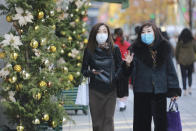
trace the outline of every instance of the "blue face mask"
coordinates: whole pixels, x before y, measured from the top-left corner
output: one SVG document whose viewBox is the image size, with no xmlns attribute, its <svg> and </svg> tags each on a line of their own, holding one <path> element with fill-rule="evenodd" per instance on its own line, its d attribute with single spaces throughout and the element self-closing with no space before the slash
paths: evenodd
<svg viewBox="0 0 196 131">
<path fill-rule="evenodd" d="M 152 44 L 154 40 L 154 34 L 152 33 L 144 33 L 146 34 L 141 34 L 141 38 L 142 42 L 148 45 Z"/>
</svg>

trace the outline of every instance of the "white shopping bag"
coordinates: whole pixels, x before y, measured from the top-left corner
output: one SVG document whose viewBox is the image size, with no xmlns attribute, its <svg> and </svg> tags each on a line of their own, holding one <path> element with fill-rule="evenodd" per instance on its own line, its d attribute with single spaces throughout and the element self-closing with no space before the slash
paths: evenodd
<svg viewBox="0 0 196 131">
<path fill-rule="evenodd" d="M 81 84 L 78 88 L 77 96 L 76 99 L 75 104 L 78 105 L 82 105 L 87 106 L 89 103 L 89 93 L 88 80 L 85 82 L 81 83 Z"/>
</svg>

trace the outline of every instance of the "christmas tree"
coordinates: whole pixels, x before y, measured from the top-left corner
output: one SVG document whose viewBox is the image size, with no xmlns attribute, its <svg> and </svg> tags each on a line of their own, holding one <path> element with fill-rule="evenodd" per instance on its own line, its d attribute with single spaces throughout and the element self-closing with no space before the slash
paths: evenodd
<svg viewBox="0 0 196 131">
<path fill-rule="evenodd" d="M 67 0 L 69 1 L 58 0 L 57 3 L 58 7 L 62 6 L 63 8 L 59 9 L 61 8 L 56 9 L 60 12 L 61 11 L 60 19 L 61 19 L 57 24 L 57 33 L 56 31 L 57 36 L 61 37 L 61 41 L 63 41 L 61 53 L 64 55 L 60 55 L 64 58 L 65 62 L 63 63 L 66 63 L 64 67 L 65 71 L 67 70 L 71 71 L 74 78 L 73 83 L 76 88 L 81 82 L 82 77 L 81 76 L 80 71 L 81 67 L 82 57 L 84 46 L 88 41 L 85 34 L 87 33 L 86 30 L 86 24 L 85 20 L 87 19 L 87 10 L 90 5 L 89 1 L 83 0 Z"/>
<path fill-rule="evenodd" d="M 0 53 L 0 58 L 4 60 L 6 66 L 0 70 L 0 75 L 3 79 L 1 85 L 2 89 L 0 94 L 4 99 L 2 102 L 6 110 L 6 114 L 10 122 L 17 125 L 17 130 L 20 131 L 38 130 L 40 124 L 45 123 L 49 126 L 55 128 L 60 125 L 66 120 L 70 120 L 63 107 L 64 102 L 64 98 L 61 94 L 63 88 L 67 90 L 73 87 L 77 87 L 81 81 L 80 69 L 81 65 L 81 51 L 83 50 L 84 44 L 88 42 L 85 36 L 85 22 L 81 21 L 86 17 L 86 11 L 89 5 L 88 1 L 74 0 L 6 0 L 6 5 L 0 5 L 0 9 L 2 10 L 1 14 L 6 15 L 6 21 L 13 23 L 13 28 L 11 31 L 0 38 L 0 45 L 2 49 Z"/>
</svg>

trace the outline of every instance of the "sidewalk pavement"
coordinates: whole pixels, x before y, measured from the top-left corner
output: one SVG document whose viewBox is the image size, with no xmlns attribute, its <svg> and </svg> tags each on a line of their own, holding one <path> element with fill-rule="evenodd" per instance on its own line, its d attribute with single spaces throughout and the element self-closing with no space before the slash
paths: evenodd
<svg viewBox="0 0 196 131">
<path fill-rule="evenodd" d="M 177 102 L 178 102 L 182 123 L 183 131 L 196 131 L 196 73 L 194 73 L 193 76 L 193 83 L 192 96 L 188 95 L 189 96 L 183 96 L 179 98 Z M 118 107 L 116 107 L 115 114 L 115 118 L 114 123 L 115 127 L 115 131 L 132 131 L 133 129 L 133 95 L 132 90 L 130 90 L 130 94 L 128 98 L 126 111 L 122 112 L 119 111 Z M 90 111 L 86 116 L 80 111 L 79 110 L 78 115 L 70 115 L 70 117 L 74 120 L 76 124 L 68 123 L 64 124 L 63 129 L 63 131 L 92 131 L 92 124 L 90 115 Z M 73 114 L 75 113 L 73 112 L 72 112 Z"/>
</svg>

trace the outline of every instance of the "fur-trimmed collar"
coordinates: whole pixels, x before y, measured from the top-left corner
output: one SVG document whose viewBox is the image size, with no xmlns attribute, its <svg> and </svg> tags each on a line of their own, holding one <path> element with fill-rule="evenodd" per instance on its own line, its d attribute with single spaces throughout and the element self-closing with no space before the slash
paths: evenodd
<svg viewBox="0 0 196 131">
<path fill-rule="evenodd" d="M 131 48 L 131 50 L 135 55 L 137 58 L 138 59 L 142 61 L 143 63 L 152 68 L 153 66 L 153 61 L 150 51 L 150 47 L 145 45 L 141 43 L 134 43 Z M 153 47 L 153 51 L 154 49 L 157 53 L 156 58 L 156 64 L 157 62 L 156 68 L 158 68 L 163 65 L 171 54 L 171 47 L 168 41 L 164 40 L 162 40 L 155 46 L 157 47 Z"/>
</svg>

